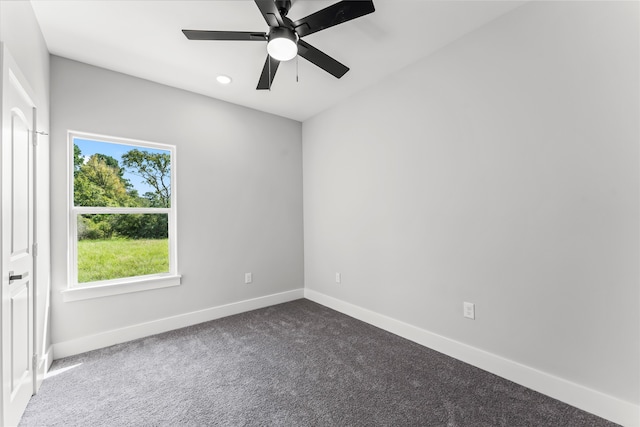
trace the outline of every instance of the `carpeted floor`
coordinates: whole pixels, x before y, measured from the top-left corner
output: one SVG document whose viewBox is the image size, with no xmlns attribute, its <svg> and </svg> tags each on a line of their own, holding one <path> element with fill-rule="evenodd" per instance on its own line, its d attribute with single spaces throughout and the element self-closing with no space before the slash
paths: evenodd
<svg viewBox="0 0 640 427">
<path fill-rule="evenodd" d="M 49 376 L 29 404 L 20 425 L 27 426 L 327 426 L 610 426 L 614 424 L 476 368 L 309 301 L 300 300 L 245 313 L 55 361 Z"/>
</svg>

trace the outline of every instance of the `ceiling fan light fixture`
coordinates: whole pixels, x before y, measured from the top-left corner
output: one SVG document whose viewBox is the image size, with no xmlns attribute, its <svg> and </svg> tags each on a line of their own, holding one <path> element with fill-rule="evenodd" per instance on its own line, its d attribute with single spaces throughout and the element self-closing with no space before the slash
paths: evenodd
<svg viewBox="0 0 640 427">
<path fill-rule="evenodd" d="M 267 52 L 271 57 L 279 61 L 287 61 L 296 57 L 298 52 L 297 41 L 297 36 L 295 32 L 288 28 L 284 27 L 278 27 L 271 30 L 268 37 Z"/>
</svg>

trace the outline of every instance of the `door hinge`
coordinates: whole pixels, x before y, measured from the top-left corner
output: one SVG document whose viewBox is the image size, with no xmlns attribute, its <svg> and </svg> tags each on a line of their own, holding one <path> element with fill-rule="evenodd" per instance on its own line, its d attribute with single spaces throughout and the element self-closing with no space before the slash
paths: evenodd
<svg viewBox="0 0 640 427">
<path fill-rule="evenodd" d="M 39 256 L 38 255 L 38 245 L 37 243 L 33 243 L 32 248 L 32 255 L 35 257 Z"/>
<path fill-rule="evenodd" d="M 38 355 L 34 353 L 32 357 L 32 361 L 33 371 L 37 371 L 38 367 Z"/>
</svg>

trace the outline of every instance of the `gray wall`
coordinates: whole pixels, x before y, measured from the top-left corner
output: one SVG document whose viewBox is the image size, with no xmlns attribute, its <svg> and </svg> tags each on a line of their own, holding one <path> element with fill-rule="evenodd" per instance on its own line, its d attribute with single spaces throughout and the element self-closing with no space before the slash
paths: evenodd
<svg viewBox="0 0 640 427">
<path fill-rule="evenodd" d="M 51 162 L 53 242 L 52 273 L 52 333 L 54 344 L 146 322 L 303 287 L 303 270 L 301 136 L 300 123 L 147 81 L 54 56 L 52 60 L 51 89 L 52 133 Z M 64 302 L 59 292 L 67 287 L 67 179 L 68 169 L 67 132 L 69 129 L 177 145 L 178 250 L 179 273 L 183 275 L 181 286 L 82 301 Z M 254 284 L 244 285 L 244 272 L 253 272 Z"/>
<path fill-rule="evenodd" d="M 305 287 L 444 336 L 630 402 L 639 402 L 639 257 L 638 4 L 634 2 L 530 2 L 347 101 L 303 123 Z M 476 303 L 476 321 L 462 318 L 462 301 Z M 334 283 L 335 272 L 342 273 L 342 284 Z"/>
<path fill-rule="evenodd" d="M 11 53 L 34 93 L 37 111 L 38 131 L 49 132 L 49 72 L 50 62 L 49 53 L 30 3 L 26 1 L 0 1 L 0 42 L 4 44 Z M 37 175 L 37 205 L 36 218 L 38 230 L 37 242 L 39 246 L 38 256 L 36 259 L 38 315 L 35 327 L 37 347 L 36 352 L 41 356 L 48 350 L 51 343 L 49 323 L 50 259 L 49 241 L 50 235 L 49 194 L 49 137 L 39 136 L 36 157 L 38 166 Z"/>
</svg>

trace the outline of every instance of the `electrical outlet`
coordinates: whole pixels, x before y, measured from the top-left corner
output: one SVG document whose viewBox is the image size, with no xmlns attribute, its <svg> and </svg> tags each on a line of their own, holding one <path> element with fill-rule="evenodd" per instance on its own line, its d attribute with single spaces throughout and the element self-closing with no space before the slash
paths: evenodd
<svg viewBox="0 0 640 427">
<path fill-rule="evenodd" d="M 248 272 L 250 273 L 245 273 L 245 284 L 253 283 L 252 282 L 252 273 Z"/>
<path fill-rule="evenodd" d="M 341 284 L 341 274 L 337 272 L 335 274 L 335 282 L 339 284 L 340 282 Z"/>
<path fill-rule="evenodd" d="M 470 319 L 475 320 L 475 304 L 473 303 L 467 302 L 463 302 L 463 316 Z"/>
</svg>

